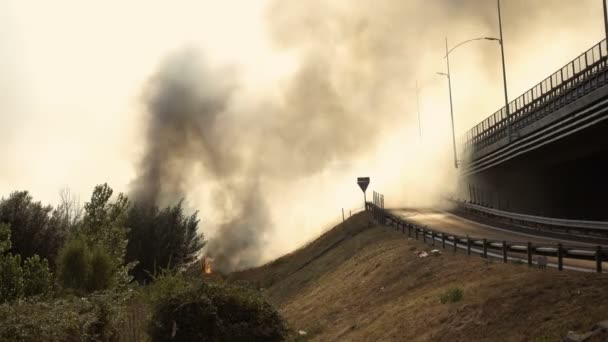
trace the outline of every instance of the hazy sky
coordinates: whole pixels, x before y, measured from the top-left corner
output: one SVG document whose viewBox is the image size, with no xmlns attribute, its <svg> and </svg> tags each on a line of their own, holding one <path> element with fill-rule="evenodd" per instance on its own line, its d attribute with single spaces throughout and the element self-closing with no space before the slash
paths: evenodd
<svg viewBox="0 0 608 342">
<path fill-rule="evenodd" d="M 348 89 L 349 73 L 384 73 L 390 78 L 391 102 L 374 104 L 398 117 L 364 154 L 318 173 L 275 185 L 269 198 L 276 222 L 298 222 L 288 230 L 277 229 L 276 236 L 290 240 L 287 245 L 269 248 L 271 254 L 285 251 L 317 233 L 322 225 L 340 219 L 340 207 L 356 208 L 361 201 L 354 176 L 372 175 L 372 189 L 381 189 L 394 204 L 413 203 L 414 198 L 437 192 L 439 185 L 452 186 L 447 83 L 434 72 L 444 71 L 444 37 L 449 35 L 450 45 L 477 36 L 498 36 L 494 2 L 477 0 L 364 1 L 352 8 L 352 1 L 273 1 L 269 0 L 179 1 L 56 1 L 0 0 L 0 195 L 5 196 L 14 190 L 30 189 L 35 198 L 54 204 L 62 187 L 68 186 L 85 200 L 95 184 L 107 182 L 117 190 L 127 192 L 143 148 L 142 93 L 147 81 L 170 54 L 185 47 L 201 50 L 211 68 L 233 67 L 239 75 L 239 108 L 272 99 L 313 47 L 331 50 L 340 61 L 342 48 L 357 47 L 370 59 L 392 58 L 386 70 L 366 70 L 366 64 L 345 58 L 352 67 L 340 69 L 340 82 Z M 503 0 L 503 9 L 509 91 L 511 100 L 604 37 L 601 0 Z M 472 43 L 458 49 L 451 58 L 457 136 L 503 105 L 499 45 L 485 41 Z M 349 40 L 349 18 L 356 18 L 372 37 L 355 44 L 340 44 Z M 377 52 L 373 34 L 392 35 L 391 45 L 403 40 L 403 47 L 378 47 L 400 52 L 396 57 Z M 420 104 L 423 120 L 423 143 L 418 142 L 414 85 L 416 78 L 421 85 Z M 190 206 L 205 211 L 205 183 L 193 186 Z M 380 88 L 381 76 L 367 78 Z M 390 76 L 403 61 L 403 69 Z M 314 207 L 318 215 L 309 214 Z"/>
</svg>

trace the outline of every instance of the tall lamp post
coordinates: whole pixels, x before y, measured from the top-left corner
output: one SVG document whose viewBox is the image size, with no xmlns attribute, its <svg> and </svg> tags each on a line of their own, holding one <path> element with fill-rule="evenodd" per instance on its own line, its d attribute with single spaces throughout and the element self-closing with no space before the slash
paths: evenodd
<svg viewBox="0 0 608 342">
<path fill-rule="evenodd" d="M 607 40 L 607 45 L 608 43 L 608 10 L 606 0 L 602 0 L 603 4 L 604 20 L 605 31 L 605 35 Z M 608 50 L 608 45 L 607 48 Z"/>
<path fill-rule="evenodd" d="M 419 141 L 422 141 L 421 121 L 420 113 L 419 94 L 418 81 L 416 81 L 416 100 L 417 108 L 419 135 Z"/>
<path fill-rule="evenodd" d="M 508 97 L 506 73 L 504 49 L 504 44 L 502 28 L 502 21 L 500 0 L 497 0 L 500 38 L 486 37 L 472 39 L 459 43 L 451 49 L 448 49 L 447 36 L 446 39 L 446 53 L 445 57 L 447 66 L 447 73 L 437 73 L 445 76 L 448 78 L 448 82 L 450 98 L 450 107 L 452 130 L 453 149 L 454 159 L 454 164 L 455 168 L 458 168 L 458 164 L 456 148 L 455 134 L 452 99 L 451 82 L 449 60 L 449 54 L 461 45 L 474 41 L 481 40 L 497 41 L 500 45 L 501 49 L 501 55 L 503 79 L 503 83 L 505 106 L 505 117 L 506 121 L 508 142 L 512 140 L 509 103 Z M 603 0 L 604 4 L 604 11 L 606 30 L 606 35 L 608 40 L 608 13 L 606 7 L 606 0 Z"/>
<path fill-rule="evenodd" d="M 473 41 L 481 40 L 500 41 L 500 39 L 496 38 L 489 37 L 485 37 L 470 39 L 462 42 L 458 44 L 449 50 L 447 36 L 446 38 L 446 55 L 443 57 L 446 59 L 447 73 L 440 72 L 436 73 L 440 75 L 446 76 L 448 80 L 448 84 L 450 105 L 451 124 L 452 132 L 453 152 L 454 164 L 455 168 L 458 168 L 458 162 L 456 145 L 453 106 L 450 69 L 449 56 L 450 53 L 460 46 Z M 503 72 L 504 70 L 504 58 L 503 60 Z M 506 86 L 505 89 L 506 92 Z"/>
<path fill-rule="evenodd" d="M 500 39 L 498 40 L 501 48 L 502 66 L 503 76 L 504 90 L 505 106 L 505 110 L 507 126 L 507 132 L 508 142 L 511 143 L 511 125 L 509 116 L 510 116 L 509 104 L 508 99 L 507 89 L 506 70 L 505 65 L 504 44 L 502 28 L 502 24 L 501 11 L 500 0 L 497 0 L 498 11 L 499 27 Z"/>
</svg>

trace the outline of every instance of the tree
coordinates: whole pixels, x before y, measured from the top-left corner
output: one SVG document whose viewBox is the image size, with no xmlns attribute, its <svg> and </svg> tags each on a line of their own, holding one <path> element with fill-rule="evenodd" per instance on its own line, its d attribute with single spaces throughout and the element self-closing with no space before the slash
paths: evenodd
<svg viewBox="0 0 608 342">
<path fill-rule="evenodd" d="M 113 282 L 116 271 L 116 265 L 115 265 L 111 255 L 102 247 L 95 247 L 90 253 L 87 259 L 89 264 L 87 275 L 87 290 L 91 292 L 107 289 L 111 287 Z"/>
<path fill-rule="evenodd" d="M 94 246 L 101 245 L 108 251 L 114 260 L 117 266 L 124 264 L 124 260 L 127 244 L 127 234 L 128 230 L 125 225 L 129 204 L 128 198 L 120 192 L 113 204 L 109 201 L 114 191 L 109 187 L 107 183 L 95 187 L 90 202 L 85 203 L 84 207 L 85 211 L 82 227 L 82 232 L 89 246 Z"/>
<path fill-rule="evenodd" d="M 57 261 L 57 274 L 59 283 L 65 288 L 82 289 L 86 289 L 86 281 L 88 269 L 87 260 L 87 247 L 82 239 L 73 239 L 66 243 L 66 245 L 60 250 Z"/>
<path fill-rule="evenodd" d="M 77 230 L 73 237 L 62 250 L 57 261 L 59 268 L 59 279 L 63 287 L 76 289 L 90 292 L 108 288 L 114 285 L 128 283 L 133 279 L 127 273 L 134 265 L 125 263 L 124 259 L 127 243 L 127 234 L 128 230 L 125 225 L 129 204 L 128 198 L 120 193 L 114 202 L 109 202 L 114 191 L 105 183 L 94 188 L 90 201 L 85 203 L 82 223 L 76 224 Z"/>
<path fill-rule="evenodd" d="M 23 270 L 21 266 L 21 257 L 18 255 L 7 254 L 9 255 L 0 256 L 0 303 L 8 301 L 12 301 L 22 297 L 24 289 Z"/>
<path fill-rule="evenodd" d="M 25 260 L 23 267 L 21 264 L 21 256 L 7 253 L 11 246 L 11 232 L 10 227 L 6 224 L 0 224 L 0 303 L 17 299 L 23 296 L 42 295 L 47 294 L 52 289 L 52 274 L 49 268 L 48 261 L 36 255 Z"/>
<path fill-rule="evenodd" d="M 176 206 L 169 206 L 162 210 L 152 205 L 137 204 L 131 207 L 128 214 L 126 224 L 130 227 L 126 259 L 129 261 L 138 260 L 139 264 L 133 270 L 135 278 L 139 281 L 150 280 L 153 273 L 160 268 L 173 268 L 185 265 L 195 260 L 204 244 L 204 236 L 198 232 L 199 221 L 196 214 L 185 216 L 181 200 Z"/>
<path fill-rule="evenodd" d="M 57 261 L 58 269 L 58 281 L 63 288 L 78 290 L 84 292 L 93 292 L 110 288 L 116 284 L 117 265 L 109 252 L 102 246 L 89 247 L 82 238 L 77 238 L 68 242 L 65 247 L 61 250 Z"/>
<path fill-rule="evenodd" d="M 37 254 L 45 258 L 50 257 L 53 252 L 52 247 L 48 242 L 53 240 L 54 232 L 49 229 L 50 214 L 52 211 L 52 207 L 42 205 L 41 202 L 34 202 L 31 195 L 26 191 L 17 191 L 10 194 L 9 198 L 0 200 L 0 223 L 9 224 L 12 232 L 11 237 L 11 247 L 10 252 L 14 254 L 19 254 L 22 258 L 27 258 Z"/>
<path fill-rule="evenodd" d="M 60 202 L 53 212 L 51 220 L 54 226 L 62 228 L 65 232 L 70 233 L 76 231 L 81 222 L 83 215 L 83 207 L 81 206 L 79 198 L 74 195 L 68 188 L 64 188 L 59 192 Z"/>
<path fill-rule="evenodd" d="M 44 295 L 48 294 L 52 289 L 52 282 L 53 280 L 51 270 L 50 272 L 48 261 L 45 259 L 41 259 L 37 254 L 32 257 L 26 259 L 23 265 L 24 293 L 25 296 Z"/>
</svg>

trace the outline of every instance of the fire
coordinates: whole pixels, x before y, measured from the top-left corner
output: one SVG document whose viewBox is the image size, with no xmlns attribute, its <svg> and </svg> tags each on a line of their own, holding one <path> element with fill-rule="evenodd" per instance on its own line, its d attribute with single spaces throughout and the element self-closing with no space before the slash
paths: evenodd
<svg viewBox="0 0 608 342">
<path fill-rule="evenodd" d="M 211 274 L 212 272 L 212 268 L 211 263 L 214 260 L 208 257 L 204 257 L 203 266 L 203 270 L 205 274 Z"/>
</svg>

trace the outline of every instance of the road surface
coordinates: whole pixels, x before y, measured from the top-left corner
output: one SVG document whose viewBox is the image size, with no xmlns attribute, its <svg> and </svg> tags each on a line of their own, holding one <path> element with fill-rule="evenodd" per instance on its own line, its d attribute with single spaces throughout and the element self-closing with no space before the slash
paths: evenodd
<svg viewBox="0 0 608 342">
<path fill-rule="evenodd" d="M 485 224 L 476 222 L 444 211 L 432 209 L 393 209 L 389 210 L 392 214 L 402 218 L 407 221 L 441 232 L 474 238 L 502 241 L 527 243 L 531 242 L 535 245 L 541 245 L 554 247 L 559 243 L 568 246 L 586 246 L 593 247 L 594 245 L 527 234 L 510 231 Z M 595 261 L 579 260 L 564 258 L 564 265 L 566 269 L 595 271 Z M 528 258 L 523 254 L 509 251 L 509 257 L 525 259 Z M 549 264 L 557 264 L 557 258 L 548 257 Z M 604 262 L 602 266 L 604 270 L 608 267 L 608 263 Z"/>
</svg>

